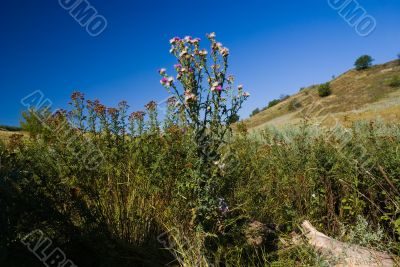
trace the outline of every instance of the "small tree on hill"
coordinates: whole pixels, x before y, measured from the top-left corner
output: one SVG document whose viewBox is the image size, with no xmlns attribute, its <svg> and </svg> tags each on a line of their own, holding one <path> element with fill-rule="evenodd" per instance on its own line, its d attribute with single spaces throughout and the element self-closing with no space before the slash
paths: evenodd
<svg viewBox="0 0 400 267">
<path fill-rule="evenodd" d="M 329 83 L 321 84 L 318 89 L 318 93 L 320 97 L 325 97 L 331 95 L 332 92 L 330 87 L 330 83 L 328 82 Z"/>
<path fill-rule="evenodd" d="M 371 56 L 367 55 L 363 55 L 356 60 L 354 66 L 355 64 L 356 70 L 362 70 L 367 69 L 372 66 L 373 58 Z"/>
</svg>

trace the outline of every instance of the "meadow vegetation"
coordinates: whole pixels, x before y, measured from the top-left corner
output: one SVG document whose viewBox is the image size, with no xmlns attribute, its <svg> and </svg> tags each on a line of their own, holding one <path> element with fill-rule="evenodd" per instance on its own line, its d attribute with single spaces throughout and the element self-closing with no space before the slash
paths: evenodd
<svg viewBox="0 0 400 267">
<path fill-rule="evenodd" d="M 210 54 L 199 47 L 200 40 L 189 37 L 171 39 L 171 53 L 177 57 L 176 79 L 160 69 L 161 83 L 172 95 L 167 103 L 166 114 L 160 119 L 156 102 L 147 103 L 144 110 L 127 114 L 128 104 L 124 100 L 116 107 L 107 107 L 97 100 L 86 100 L 82 93 L 73 92 L 70 111 L 29 110 L 25 113 L 23 127 L 30 132 L 30 138 L 14 137 L 6 143 L 0 141 L 0 231 L 0 266 L 43 266 L 21 243 L 21 238 L 35 229 L 41 229 L 79 266 L 212 266 L 327 266 L 326 262 L 308 246 L 292 242 L 292 236 L 304 219 L 310 220 L 318 229 L 340 240 L 369 247 L 399 255 L 400 219 L 400 125 L 377 122 L 360 122 L 348 127 L 323 128 L 304 121 L 300 126 L 281 129 L 268 128 L 258 133 L 250 134 L 245 124 L 239 122 L 234 133 L 231 129 L 232 120 L 249 94 L 243 91 L 243 85 L 234 86 L 234 78 L 227 73 L 229 50 L 216 41 L 213 33 L 207 36 L 211 44 Z"/>
</svg>

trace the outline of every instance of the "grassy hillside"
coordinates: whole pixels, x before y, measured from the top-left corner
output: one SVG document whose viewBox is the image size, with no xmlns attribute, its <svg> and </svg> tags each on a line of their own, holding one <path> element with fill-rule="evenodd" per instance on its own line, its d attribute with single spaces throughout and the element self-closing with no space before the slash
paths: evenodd
<svg viewBox="0 0 400 267">
<path fill-rule="evenodd" d="M 376 65 L 366 70 L 361 71 L 351 70 L 345 73 L 331 81 L 332 95 L 322 98 L 318 94 L 318 89 L 319 85 L 314 85 L 306 88 L 278 104 L 261 112 L 245 121 L 246 125 L 251 129 L 258 129 L 268 125 L 272 125 L 279 126 L 285 124 L 295 124 L 304 119 L 321 122 L 324 124 L 332 124 L 336 119 L 345 124 L 362 119 L 370 119 L 381 118 L 387 121 L 400 121 L 400 91 L 398 86 L 390 86 L 390 81 L 395 77 L 400 75 L 400 66 L 399 61 L 393 61 L 380 65 Z"/>
<path fill-rule="evenodd" d="M 6 142 L 8 142 L 10 137 L 13 135 L 18 134 L 26 136 L 28 135 L 27 133 L 22 131 L 21 129 L 17 127 L 1 126 L 0 127 L 0 140 Z"/>
</svg>

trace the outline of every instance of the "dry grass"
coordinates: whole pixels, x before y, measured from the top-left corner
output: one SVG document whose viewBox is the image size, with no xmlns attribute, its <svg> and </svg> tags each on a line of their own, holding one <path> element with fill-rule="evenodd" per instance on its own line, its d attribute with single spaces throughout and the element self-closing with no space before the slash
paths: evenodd
<svg viewBox="0 0 400 267">
<path fill-rule="evenodd" d="M 8 142 L 8 141 L 10 137 L 11 136 L 15 134 L 21 134 L 25 136 L 26 137 L 29 135 L 25 132 L 18 132 L 6 131 L 0 130 L 0 140 L 4 142 Z"/>
<path fill-rule="evenodd" d="M 368 70 L 362 71 L 350 70 L 332 81 L 331 82 L 332 95 L 322 98 L 318 96 L 318 86 L 315 85 L 307 88 L 275 106 L 260 113 L 244 121 L 249 129 L 256 129 L 271 125 L 277 126 L 287 124 L 295 124 L 304 119 L 315 119 L 324 117 L 328 115 L 332 120 L 337 119 L 343 122 L 356 121 L 354 120 L 380 118 L 392 121 L 400 121 L 399 111 L 400 109 L 400 97 L 399 88 L 394 88 L 389 86 L 387 81 L 391 78 L 400 74 L 400 66 L 396 60 L 385 64 L 374 66 Z M 289 103 L 294 100 L 301 103 L 301 107 L 295 111 L 289 111 Z M 329 123 L 328 119 L 325 123 Z"/>
</svg>

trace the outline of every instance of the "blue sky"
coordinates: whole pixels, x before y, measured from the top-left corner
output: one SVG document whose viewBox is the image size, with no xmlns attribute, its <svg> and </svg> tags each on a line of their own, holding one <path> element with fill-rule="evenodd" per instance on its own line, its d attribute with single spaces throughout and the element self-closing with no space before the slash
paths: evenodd
<svg viewBox="0 0 400 267">
<path fill-rule="evenodd" d="M 400 50 L 400 0 L 358 0 L 368 13 L 377 20 L 377 29 L 367 37 L 361 37 L 324 0 L 299 1 L 295 0 L 225 1 L 191 1 L 175 0 L 171 1 L 91 0 L 91 4 L 107 19 L 108 27 L 99 37 L 91 37 L 59 4 L 57 0 L 13 0 L 0 3 L 0 91 L 0 124 L 17 125 L 23 108 L 20 102 L 22 98 L 35 90 L 41 90 L 54 104 L 55 108 L 66 108 L 72 91 L 77 90 L 84 92 L 89 99 L 97 98 L 108 105 L 115 105 L 121 100 L 128 100 L 132 110 L 140 110 L 150 100 L 160 101 L 168 97 L 165 89 L 160 85 L 157 70 L 161 67 L 171 68 L 174 59 L 169 53 L 169 39 L 174 36 L 190 35 L 204 39 L 206 33 L 216 31 L 217 39 L 231 50 L 231 71 L 252 95 L 241 112 L 241 118 L 247 117 L 254 108 L 264 106 L 272 99 L 284 94 L 294 94 L 301 87 L 323 82 L 351 68 L 357 56 L 370 53 L 375 59 L 376 64 L 395 59 Z"/>
</svg>

